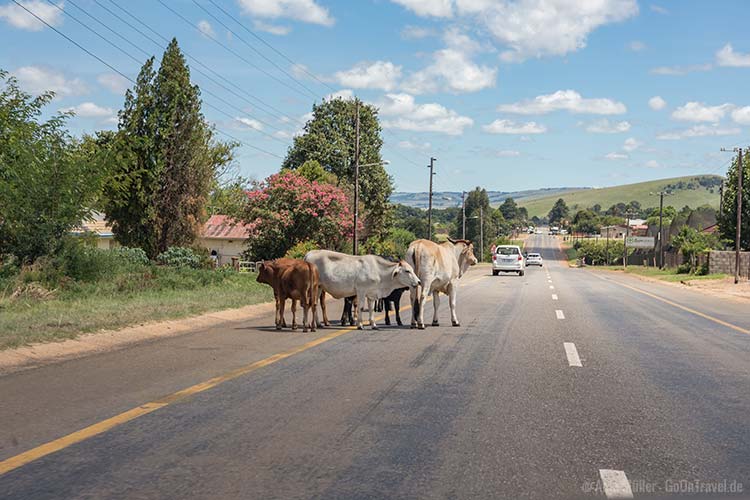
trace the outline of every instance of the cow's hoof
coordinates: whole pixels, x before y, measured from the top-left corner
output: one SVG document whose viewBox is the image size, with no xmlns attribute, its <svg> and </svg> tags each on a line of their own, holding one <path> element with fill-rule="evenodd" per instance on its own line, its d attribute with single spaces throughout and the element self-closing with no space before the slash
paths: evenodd
<svg viewBox="0 0 750 500">
<path fill-rule="evenodd" d="M 440 326 L 438 321 L 434 320 L 432 323 L 432 327 L 433 326 L 437 327 Z"/>
<path fill-rule="evenodd" d="M 460 323 L 458 322 L 452 322 L 452 326 L 455 327 L 460 327 Z"/>
<path fill-rule="evenodd" d="M 424 324 L 420 324 L 418 327 L 418 329 L 423 330 L 425 329 L 425 325 Z"/>
<path fill-rule="evenodd" d="M 400 322 L 398 322 L 397 324 L 398 326 L 402 326 L 404 325 Z"/>
<path fill-rule="evenodd" d="M 417 325 L 413 323 L 410 325 L 410 329 L 416 329 L 417 327 Z"/>
<path fill-rule="evenodd" d="M 308 333 L 308 328 L 303 328 L 302 331 L 302 333 Z"/>
<path fill-rule="evenodd" d="M 358 325 L 357 328 L 358 330 L 362 330 L 364 329 L 362 325 Z"/>
<path fill-rule="evenodd" d="M 282 331 L 282 326 L 278 325 L 276 325 L 275 329 L 280 331 L 281 329 Z"/>
<path fill-rule="evenodd" d="M 379 330 L 379 327 L 375 325 L 374 325 L 370 328 L 373 330 Z"/>
</svg>

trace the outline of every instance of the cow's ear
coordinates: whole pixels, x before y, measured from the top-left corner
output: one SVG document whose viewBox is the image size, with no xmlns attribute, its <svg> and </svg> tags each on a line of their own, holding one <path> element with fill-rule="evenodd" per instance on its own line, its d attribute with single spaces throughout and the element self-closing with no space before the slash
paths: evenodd
<svg viewBox="0 0 750 500">
<path fill-rule="evenodd" d="M 256 269 L 259 274 L 265 267 L 265 263 L 262 262 L 257 264 L 257 268 Z"/>
<path fill-rule="evenodd" d="M 392 273 L 392 277 L 395 278 L 399 272 L 402 266 L 400 264 L 396 266 L 395 266 L 393 271 Z"/>
</svg>

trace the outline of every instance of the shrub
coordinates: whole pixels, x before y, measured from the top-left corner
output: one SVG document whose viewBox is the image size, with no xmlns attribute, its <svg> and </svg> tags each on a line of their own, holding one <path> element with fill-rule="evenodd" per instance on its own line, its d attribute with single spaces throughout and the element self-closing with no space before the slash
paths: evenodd
<svg viewBox="0 0 750 500">
<path fill-rule="evenodd" d="M 110 250 L 112 255 L 123 262 L 136 265 L 149 265 L 149 260 L 145 251 L 140 248 L 118 247 Z"/>
<path fill-rule="evenodd" d="M 171 267 L 181 267 L 197 269 L 198 268 L 203 267 L 203 259 L 197 252 L 190 248 L 182 247 L 171 247 L 157 256 L 156 260 L 159 264 Z"/>
<path fill-rule="evenodd" d="M 286 252 L 285 258 L 302 259 L 309 251 L 317 249 L 320 247 L 314 242 L 309 240 L 305 240 L 296 244 Z"/>
</svg>

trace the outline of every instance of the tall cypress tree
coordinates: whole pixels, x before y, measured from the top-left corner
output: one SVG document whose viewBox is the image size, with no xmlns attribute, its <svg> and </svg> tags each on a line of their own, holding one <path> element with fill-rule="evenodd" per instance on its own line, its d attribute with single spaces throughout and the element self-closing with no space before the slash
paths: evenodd
<svg viewBox="0 0 750 500">
<path fill-rule="evenodd" d="M 153 69 L 154 58 L 149 59 L 142 68 L 134 89 L 127 91 L 124 108 L 120 113 L 119 129 L 113 145 L 117 162 L 116 173 L 108 190 L 107 218 L 112 224 L 116 239 L 123 245 L 142 247 L 152 258 L 172 246 L 190 245 L 196 238 L 206 215 L 205 209 L 211 186 L 218 169 L 232 160 L 233 145 L 215 141 L 213 130 L 202 115 L 199 88 L 190 82 L 190 71 L 174 38 L 165 51 L 158 72 Z"/>
</svg>

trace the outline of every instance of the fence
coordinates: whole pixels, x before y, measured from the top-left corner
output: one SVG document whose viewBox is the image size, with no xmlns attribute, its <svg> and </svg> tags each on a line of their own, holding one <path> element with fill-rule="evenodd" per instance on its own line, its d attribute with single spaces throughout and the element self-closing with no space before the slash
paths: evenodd
<svg viewBox="0 0 750 500">
<path fill-rule="evenodd" d="M 735 269 L 736 257 L 734 251 L 711 251 L 709 255 L 709 273 L 713 274 L 717 273 L 721 273 L 730 275 L 734 275 Z M 739 273 L 741 277 L 747 278 L 750 273 L 750 252 L 745 251 L 740 253 L 740 266 Z"/>
</svg>

